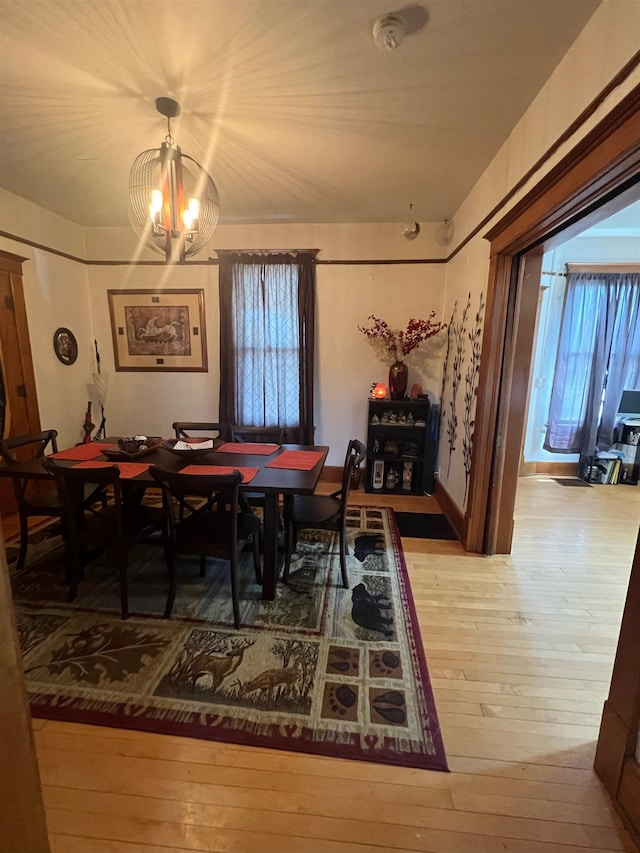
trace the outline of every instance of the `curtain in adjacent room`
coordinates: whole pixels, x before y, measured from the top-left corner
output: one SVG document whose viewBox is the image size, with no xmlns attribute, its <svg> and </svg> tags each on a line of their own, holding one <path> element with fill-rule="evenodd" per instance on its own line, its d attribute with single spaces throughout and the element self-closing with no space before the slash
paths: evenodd
<svg viewBox="0 0 640 853">
<path fill-rule="evenodd" d="M 613 442 L 613 430 L 623 390 L 640 388 L 640 273 L 573 273 L 568 273 L 558 353 L 551 395 L 550 410 L 544 447 L 549 451 L 593 455 L 596 449 L 608 449 Z"/>
<path fill-rule="evenodd" d="M 313 415 L 315 327 L 315 276 L 314 253 L 251 254 L 220 252 L 220 421 L 249 426 L 277 426 L 286 428 L 287 441 L 313 445 L 314 430 Z"/>
</svg>

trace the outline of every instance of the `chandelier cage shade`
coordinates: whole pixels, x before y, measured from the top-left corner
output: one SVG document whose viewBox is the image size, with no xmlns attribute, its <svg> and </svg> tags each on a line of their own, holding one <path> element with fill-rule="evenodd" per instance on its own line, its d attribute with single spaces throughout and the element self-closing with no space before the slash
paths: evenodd
<svg viewBox="0 0 640 853">
<path fill-rule="evenodd" d="M 129 178 L 129 202 L 128 209 L 130 222 L 139 239 L 152 249 L 164 255 L 167 261 L 177 256 L 181 260 L 200 251 L 211 238 L 218 224 L 220 207 L 217 188 L 213 180 L 198 162 L 182 152 L 179 146 L 174 146 L 170 131 L 170 117 L 179 113 L 179 105 L 169 99 L 158 99 L 156 105 L 159 111 L 168 116 L 169 133 L 159 149 L 148 149 L 138 155 L 131 166 Z M 166 101 L 173 105 L 171 115 L 166 112 Z"/>
<path fill-rule="evenodd" d="M 420 224 L 416 221 L 407 221 L 401 227 L 401 234 L 408 240 L 413 240 L 419 235 L 421 228 Z M 412 202 L 409 206 L 409 210 L 410 218 L 413 219 L 413 206 Z"/>
</svg>

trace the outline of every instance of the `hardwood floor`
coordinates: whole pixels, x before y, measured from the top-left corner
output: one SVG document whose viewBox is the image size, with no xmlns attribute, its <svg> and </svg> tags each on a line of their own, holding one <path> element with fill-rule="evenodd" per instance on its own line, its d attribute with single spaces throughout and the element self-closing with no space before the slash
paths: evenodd
<svg viewBox="0 0 640 853">
<path fill-rule="evenodd" d="M 538 476 L 520 480 L 513 554 L 489 558 L 464 553 L 458 543 L 403 539 L 451 773 L 430 772 L 87 726 L 33 721 L 54 853 L 225 851 L 241 853 L 402 853 L 406 851 L 436 851 L 444 853 L 592 853 L 635 850 L 591 768 L 602 707 L 608 689 L 621 614 L 640 519 L 640 487 L 563 487 L 548 478 Z M 353 503 L 390 505 L 403 510 L 438 511 L 433 498 L 381 497 L 354 492 Z"/>
</svg>

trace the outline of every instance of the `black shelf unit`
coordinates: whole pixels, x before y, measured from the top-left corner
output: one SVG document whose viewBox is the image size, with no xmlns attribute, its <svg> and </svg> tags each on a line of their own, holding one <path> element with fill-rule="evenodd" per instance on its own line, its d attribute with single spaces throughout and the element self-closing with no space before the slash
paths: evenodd
<svg viewBox="0 0 640 853">
<path fill-rule="evenodd" d="M 419 495 L 433 493 L 435 449 L 434 423 L 432 417 L 432 407 L 428 400 L 404 400 L 397 401 L 386 400 L 368 400 L 367 452 L 365 488 L 366 493 Z M 381 484 L 377 488 L 374 483 Z"/>
</svg>

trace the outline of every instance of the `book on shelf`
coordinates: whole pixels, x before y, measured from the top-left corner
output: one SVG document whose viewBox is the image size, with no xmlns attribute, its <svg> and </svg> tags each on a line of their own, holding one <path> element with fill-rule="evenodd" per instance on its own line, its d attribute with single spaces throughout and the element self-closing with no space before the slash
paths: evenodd
<svg viewBox="0 0 640 853">
<path fill-rule="evenodd" d="M 594 484 L 607 484 L 614 485 L 618 484 L 622 467 L 622 463 L 621 454 L 616 451 L 599 451 L 595 456 L 581 457 L 579 468 L 579 476 L 587 482 Z"/>
</svg>

